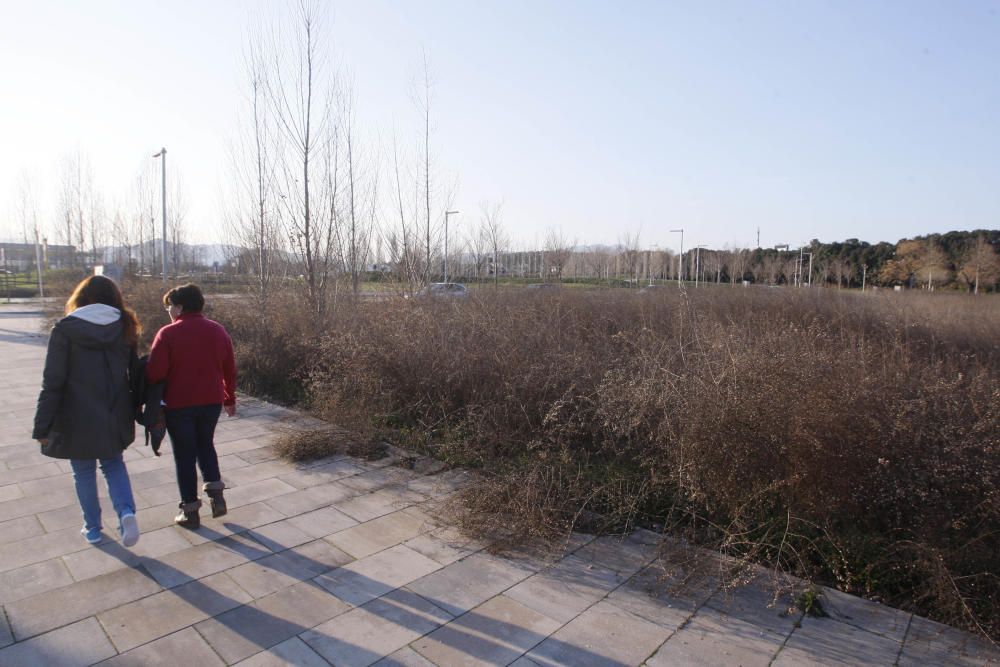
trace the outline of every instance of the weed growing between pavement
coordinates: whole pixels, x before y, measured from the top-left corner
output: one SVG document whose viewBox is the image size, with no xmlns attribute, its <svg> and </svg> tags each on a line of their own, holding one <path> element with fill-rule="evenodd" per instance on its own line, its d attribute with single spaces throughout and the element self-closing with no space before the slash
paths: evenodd
<svg viewBox="0 0 1000 667">
<path fill-rule="evenodd" d="M 687 292 L 561 291 L 549 295 L 484 290 L 462 301 L 388 299 L 334 304 L 320 319 L 293 298 L 272 300 L 263 327 L 251 309 L 221 302 L 218 316 L 232 332 L 254 386 L 297 386 L 309 406 L 339 425 L 482 471 L 484 480 L 458 495 L 458 518 L 467 529 L 505 543 L 564 534 L 572 528 L 624 532 L 640 524 L 735 557 L 782 569 L 995 637 L 1000 633 L 1000 492 L 1000 300 L 949 295 L 846 294 L 823 290 L 715 288 Z"/>
</svg>

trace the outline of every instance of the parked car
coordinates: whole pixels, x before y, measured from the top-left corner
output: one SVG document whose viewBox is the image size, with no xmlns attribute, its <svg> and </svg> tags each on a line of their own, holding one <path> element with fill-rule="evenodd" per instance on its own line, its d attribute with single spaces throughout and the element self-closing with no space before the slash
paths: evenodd
<svg viewBox="0 0 1000 667">
<path fill-rule="evenodd" d="M 432 283 L 414 293 L 412 297 L 416 299 L 433 298 L 464 298 L 468 296 L 468 291 L 464 284 L 449 282 L 447 283 Z"/>
<path fill-rule="evenodd" d="M 561 284 L 557 283 L 534 283 L 526 285 L 526 289 L 539 290 L 544 290 L 544 291 L 561 289 Z"/>
</svg>

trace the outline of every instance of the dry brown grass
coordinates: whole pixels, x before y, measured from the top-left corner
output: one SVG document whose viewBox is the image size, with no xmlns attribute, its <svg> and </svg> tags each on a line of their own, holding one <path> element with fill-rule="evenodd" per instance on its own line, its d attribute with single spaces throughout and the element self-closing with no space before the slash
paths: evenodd
<svg viewBox="0 0 1000 667">
<path fill-rule="evenodd" d="M 325 321 L 300 320 L 302 309 L 291 299 L 267 313 L 276 331 L 260 337 L 243 314 L 221 315 L 245 349 L 240 364 L 304 384 L 311 407 L 357 432 L 386 435 L 455 464 L 479 468 L 486 480 L 463 493 L 464 526 L 509 542 L 564 533 L 574 527 L 624 531 L 641 524 L 747 559 L 819 580 L 991 635 L 1000 634 L 1000 572 L 994 555 L 1000 551 L 1000 363 L 1000 300 L 949 295 L 862 295 L 813 290 L 723 288 L 641 295 L 619 291 L 537 294 L 485 292 L 462 303 L 367 302 L 334 309 Z"/>
</svg>

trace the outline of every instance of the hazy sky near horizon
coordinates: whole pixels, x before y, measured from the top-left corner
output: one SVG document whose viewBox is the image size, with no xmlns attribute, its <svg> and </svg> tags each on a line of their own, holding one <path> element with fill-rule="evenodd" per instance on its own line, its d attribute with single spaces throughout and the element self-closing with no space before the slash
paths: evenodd
<svg viewBox="0 0 1000 667">
<path fill-rule="evenodd" d="M 582 244 L 616 243 L 625 232 L 640 232 L 642 245 L 677 249 L 682 226 L 685 246 L 755 245 L 759 227 L 761 246 L 854 238 L 874 242 L 936 232 L 1000 227 L 1000 2 L 861 1 L 595 2 L 357 0 L 327 3 L 329 58 L 354 81 L 356 108 L 368 144 L 388 152 L 394 135 L 403 149 L 416 151 L 421 114 L 412 97 L 425 52 L 432 72 L 432 139 L 439 183 L 453 187 L 459 235 L 477 223 L 481 201 L 503 201 L 504 224 L 518 246 L 539 244 L 549 226 Z M 65 157 L 79 152 L 89 163 L 107 210 L 128 209 L 136 173 L 154 163 L 151 155 L 164 145 L 188 203 L 189 239 L 203 243 L 221 239 L 220 220 L 239 114 L 245 109 L 244 36 L 253 15 L 272 22 L 288 12 L 283 1 L 0 1 L 0 237 L 15 233 L 22 183 L 30 183 L 42 226 L 53 227 Z"/>
</svg>

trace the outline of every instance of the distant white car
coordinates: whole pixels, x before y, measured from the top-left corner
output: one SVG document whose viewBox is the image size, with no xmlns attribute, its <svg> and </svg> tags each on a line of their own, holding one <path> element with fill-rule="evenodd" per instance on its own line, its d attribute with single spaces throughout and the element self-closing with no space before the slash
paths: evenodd
<svg viewBox="0 0 1000 667">
<path fill-rule="evenodd" d="M 466 287 L 459 283 L 449 282 L 445 283 L 432 283 L 414 293 L 412 297 L 416 299 L 431 298 L 464 298 L 468 296 L 468 291 Z"/>
</svg>

